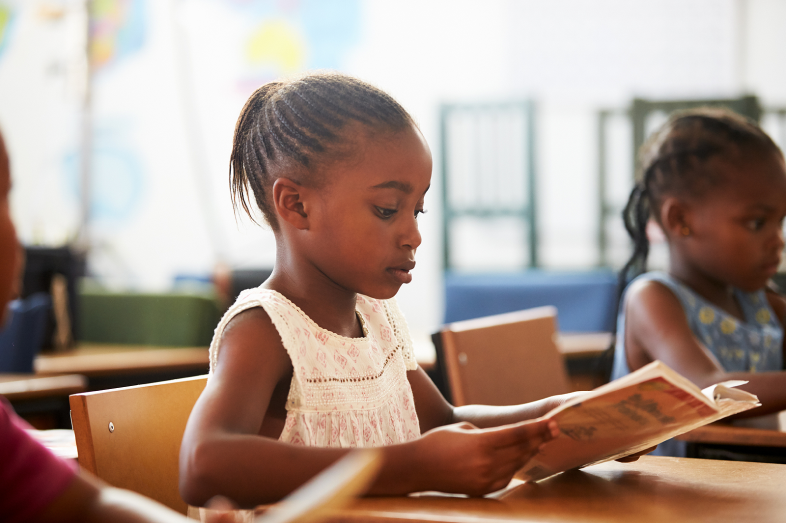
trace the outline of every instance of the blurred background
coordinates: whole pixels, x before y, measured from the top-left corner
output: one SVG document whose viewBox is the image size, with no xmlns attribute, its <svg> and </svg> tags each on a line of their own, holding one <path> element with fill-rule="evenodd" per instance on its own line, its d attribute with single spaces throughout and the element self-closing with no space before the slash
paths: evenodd
<svg viewBox="0 0 786 523">
<path fill-rule="evenodd" d="M 424 239 L 413 283 L 400 290 L 399 301 L 417 340 L 423 340 L 443 322 L 482 314 L 449 308 L 468 299 L 452 293 L 471 287 L 500 287 L 557 281 L 580 283 L 586 276 L 610 289 L 629 249 L 619 215 L 633 181 L 635 147 L 664 118 L 675 102 L 722 101 L 758 119 L 780 145 L 786 140 L 786 2 L 775 0 L 471 0 L 0 0 L 0 120 L 12 161 L 12 210 L 21 241 L 35 253 L 55 256 L 66 246 L 68 296 L 88 296 L 81 310 L 72 309 L 72 322 L 89 309 L 94 318 L 107 308 L 96 296 L 110 293 L 143 294 L 212 293 L 217 276 L 224 301 L 230 293 L 225 278 L 261 278 L 273 265 L 275 250 L 272 233 L 233 213 L 228 192 L 228 161 L 234 124 L 247 97 L 264 82 L 314 69 L 333 69 L 357 76 L 391 93 L 414 115 L 433 151 L 434 175 L 421 226 Z M 603 307 L 574 300 L 578 307 L 605 309 L 601 319 L 578 323 L 560 309 L 561 323 L 569 331 L 610 331 L 614 307 L 609 297 Z M 83 317 L 82 335 L 101 338 Z M 665 264 L 663 249 L 655 249 L 653 265 Z M 74 274 L 86 274 L 88 283 L 73 284 Z M 498 312 L 493 294 L 484 313 Z"/>
</svg>

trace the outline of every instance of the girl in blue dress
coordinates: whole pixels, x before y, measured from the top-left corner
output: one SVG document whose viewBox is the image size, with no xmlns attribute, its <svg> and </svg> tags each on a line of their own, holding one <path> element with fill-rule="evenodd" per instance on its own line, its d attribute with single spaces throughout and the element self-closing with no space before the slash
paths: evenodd
<svg viewBox="0 0 786 523">
<path fill-rule="evenodd" d="M 786 168 L 782 151 L 755 123 L 726 110 L 705 108 L 676 114 L 646 143 L 642 153 L 642 174 L 623 213 L 626 227 L 635 244 L 635 251 L 621 273 L 624 281 L 631 281 L 621 301 L 612 378 L 617 378 L 658 359 L 703 388 L 718 382 L 735 379 L 749 381 L 741 388 L 757 395 L 763 405 L 747 414 L 758 416 L 786 409 L 786 374 L 784 370 L 783 324 L 786 317 L 786 300 L 767 286 L 779 267 L 784 246 L 783 222 L 786 215 Z M 668 272 L 644 273 L 649 247 L 647 224 L 652 219 L 664 232 L 669 250 Z"/>
</svg>

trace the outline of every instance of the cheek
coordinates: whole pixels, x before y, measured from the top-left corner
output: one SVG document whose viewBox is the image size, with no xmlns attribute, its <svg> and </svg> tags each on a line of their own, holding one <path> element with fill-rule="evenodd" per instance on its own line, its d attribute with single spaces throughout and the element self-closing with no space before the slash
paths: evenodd
<svg viewBox="0 0 786 523">
<path fill-rule="evenodd" d="M 20 258 L 19 247 L 14 227 L 8 215 L 7 209 L 2 209 L 0 217 L 0 294 L 0 300 L 10 300 L 12 289 L 14 288 L 20 267 Z M 6 303 L 0 303 L 4 307 Z"/>
</svg>

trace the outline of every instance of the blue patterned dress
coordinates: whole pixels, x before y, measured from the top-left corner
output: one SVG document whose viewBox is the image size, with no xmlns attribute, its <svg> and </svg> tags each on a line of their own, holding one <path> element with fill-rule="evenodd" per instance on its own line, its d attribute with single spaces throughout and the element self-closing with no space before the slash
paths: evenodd
<svg viewBox="0 0 786 523">
<path fill-rule="evenodd" d="M 783 342 L 784 330 L 769 303 L 764 290 L 748 293 L 734 288 L 735 296 L 744 316 L 743 322 L 712 304 L 666 273 L 660 272 L 648 272 L 633 281 L 657 281 L 669 288 L 680 301 L 693 333 L 715 357 L 727 372 L 783 371 Z M 625 356 L 625 308 L 621 306 L 618 316 L 618 324 L 612 380 L 630 373 Z M 685 454 L 684 442 L 670 440 L 659 446 L 655 454 L 681 456 Z"/>
</svg>

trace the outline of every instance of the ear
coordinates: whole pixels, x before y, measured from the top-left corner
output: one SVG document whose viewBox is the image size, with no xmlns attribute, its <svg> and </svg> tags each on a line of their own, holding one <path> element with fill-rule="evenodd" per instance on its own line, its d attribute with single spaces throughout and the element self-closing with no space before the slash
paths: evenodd
<svg viewBox="0 0 786 523">
<path fill-rule="evenodd" d="M 276 212 L 279 217 L 297 229 L 306 231 L 309 227 L 309 219 L 304 206 L 303 197 L 303 187 L 292 180 L 285 178 L 278 178 L 273 185 L 273 201 Z"/>
<path fill-rule="evenodd" d="M 660 213 L 660 220 L 663 229 L 669 239 L 682 238 L 690 236 L 691 227 L 690 218 L 690 211 L 689 207 L 684 201 L 680 200 L 675 197 L 670 196 L 665 198 L 661 206 Z"/>
</svg>

